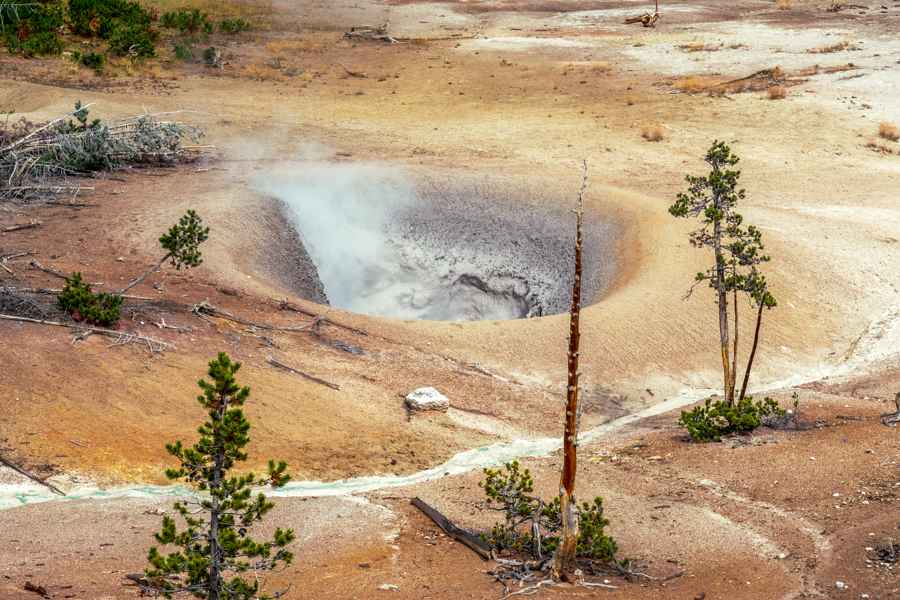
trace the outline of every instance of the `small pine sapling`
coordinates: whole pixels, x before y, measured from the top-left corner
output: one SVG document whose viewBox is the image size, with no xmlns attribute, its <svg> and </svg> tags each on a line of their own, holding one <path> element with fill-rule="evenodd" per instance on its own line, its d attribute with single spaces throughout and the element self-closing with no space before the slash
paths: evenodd
<svg viewBox="0 0 900 600">
<path fill-rule="evenodd" d="M 180 461 L 180 467 L 166 470 L 167 478 L 196 486 L 204 495 L 200 501 L 177 502 L 174 507 L 186 523 L 186 528 L 179 532 L 172 517 L 164 516 L 161 531 L 154 536 L 159 544 L 178 548 L 168 555 L 155 546 L 148 551 L 149 567 L 141 584 L 144 591 L 170 598 L 178 594 L 188 594 L 209 600 L 265 600 L 281 597 L 283 592 L 269 596 L 262 592 L 258 575 L 260 571 L 271 571 L 292 561 L 294 555 L 286 548 L 294 539 L 294 530 L 277 528 L 271 541 L 259 542 L 249 537 L 249 528 L 260 521 L 275 506 L 261 492 L 252 498 L 251 485 L 283 486 L 289 479 L 284 462 L 269 461 L 267 478 L 258 479 L 251 473 L 236 476 L 229 473 L 236 463 L 248 459 L 244 449 L 249 442 L 250 425 L 241 408 L 249 396 L 250 388 L 239 386 L 234 377 L 241 365 L 221 352 L 209 365 L 208 375 L 212 381 L 199 380 L 198 384 L 203 392 L 197 399 L 209 417 L 198 429 L 201 439 L 194 445 L 186 448 L 180 440 L 166 446 L 167 451 Z"/>
<path fill-rule="evenodd" d="M 91 289 L 90 285 L 82 280 L 81 273 L 76 272 L 66 279 L 65 285 L 57 297 L 57 305 L 76 320 L 107 327 L 115 325 L 119 319 L 123 300 L 121 296 L 102 292 L 94 293 Z"/>
<path fill-rule="evenodd" d="M 118 294 L 122 294 L 139 284 L 151 274 L 159 270 L 168 259 L 177 270 L 195 267 L 202 263 L 202 255 L 199 249 L 200 244 L 208 239 L 209 228 L 203 226 L 203 220 L 192 210 L 188 210 L 178 223 L 170 228 L 168 232 L 159 238 L 159 242 L 166 253 L 157 263 L 122 289 Z"/>
<path fill-rule="evenodd" d="M 525 553 L 538 562 L 548 558 L 558 551 L 562 526 L 559 496 L 555 497 L 548 503 L 533 494 L 533 479 L 528 469 L 523 469 L 517 461 L 512 461 L 500 469 L 484 469 L 485 480 L 478 484 L 485 490 L 488 508 L 503 513 L 505 520 L 494 525 L 489 533 L 482 535 L 483 539 L 494 549 L 499 552 Z M 586 502 L 574 508 L 578 526 L 578 535 L 576 539 L 576 559 L 588 560 L 601 564 L 616 564 L 617 546 L 615 540 L 606 533 L 605 529 L 610 523 L 605 517 L 602 498 L 596 496 L 590 504 Z"/>
</svg>

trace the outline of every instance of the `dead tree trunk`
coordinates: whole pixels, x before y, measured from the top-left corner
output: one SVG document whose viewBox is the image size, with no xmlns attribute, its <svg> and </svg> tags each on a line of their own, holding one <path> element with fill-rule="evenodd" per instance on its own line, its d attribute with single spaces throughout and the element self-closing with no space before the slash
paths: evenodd
<svg viewBox="0 0 900 600">
<path fill-rule="evenodd" d="M 138 277 L 130 282 L 129 284 L 120 290 L 117 294 L 121 295 L 139 284 L 151 274 L 159 270 L 162 266 L 173 254 L 168 253 L 153 266 Z"/>
<path fill-rule="evenodd" d="M 568 353 L 567 395 L 563 444 L 563 466 L 561 475 L 560 490 L 561 540 L 554 559 L 553 575 L 556 580 L 571 580 L 576 567 L 576 550 L 579 527 L 575 494 L 575 484 L 577 464 L 579 349 L 580 345 L 580 320 L 582 273 L 582 245 L 583 199 L 587 183 L 587 165 L 585 160 L 583 164 L 583 178 L 576 211 L 575 264 L 572 300 L 570 311 L 570 333 Z"/>
<path fill-rule="evenodd" d="M 751 370 L 758 344 L 761 326 L 761 322 L 763 311 L 765 307 L 765 302 L 760 302 L 758 309 L 753 341 L 751 351 L 749 355 L 747 365 L 745 371 L 738 401 L 743 400 L 746 394 Z"/>
</svg>

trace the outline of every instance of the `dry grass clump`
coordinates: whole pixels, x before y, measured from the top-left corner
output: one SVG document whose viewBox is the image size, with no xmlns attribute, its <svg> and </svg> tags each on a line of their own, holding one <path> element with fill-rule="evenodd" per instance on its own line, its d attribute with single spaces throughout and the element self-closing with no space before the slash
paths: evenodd
<svg viewBox="0 0 900 600">
<path fill-rule="evenodd" d="M 893 124 L 888 122 L 880 122 L 878 133 L 880 138 L 895 142 L 900 141 L 900 128 Z"/>
<path fill-rule="evenodd" d="M 646 141 L 657 142 L 662 141 L 665 137 L 665 133 L 663 127 L 658 124 L 652 124 L 642 127 L 641 135 Z"/>
<path fill-rule="evenodd" d="M 693 43 L 681 44 L 676 47 L 685 52 L 713 52 L 721 50 L 724 46 L 721 44 L 707 44 L 700 42 L 691 42 Z"/>
<path fill-rule="evenodd" d="M 320 51 L 324 49 L 324 43 L 320 41 L 305 39 L 285 39 L 281 40 L 274 40 L 266 43 L 265 47 L 267 51 L 273 54 L 311 52 Z"/>
<path fill-rule="evenodd" d="M 786 98 L 787 94 L 787 87 L 780 85 L 773 85 L 767 88 L 768 99 L 773 100 L 778 100 Z"/>
<path fill-rule="evenodd" d="M 848 41 L 843 41 L 837 43 L 807 50 L 807 53 L 818 54 L 823 54 L 847 51 L 855 51 L 861 48 L 857 45 Z"/>
<path fill-rule="evenodd" d="M 679 90 L 686 93 L 698 93 L 706 91 L 718 83 L 718 82 L 710 78 L 699 76 L 690 76 L 686 77 L 680 78 L 673 83 L 674 87 Z"/>
<path fill-rule="evenodd" d="M 793 6 L 793 0 L 776 0 L 776 5 L 779 10 L 790 10 Z"/>
</svg>

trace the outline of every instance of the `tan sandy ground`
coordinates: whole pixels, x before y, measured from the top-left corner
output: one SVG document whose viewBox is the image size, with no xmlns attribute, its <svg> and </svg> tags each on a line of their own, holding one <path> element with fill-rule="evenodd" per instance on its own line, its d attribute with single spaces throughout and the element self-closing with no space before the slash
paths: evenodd
<svg viewBox="0 0 900 600">
<path fill-rule="evenodd" d="M 832 15 L 813 2 L 795 2 L 792 11 L 776 11 L 771 3 L 746 1 L 726 11 L 716 2 L 677 2 L 656 31 L 620 26 L 621 16 L 638 6 L 630 2 L 576 3 L 563 9 L 550 3 L 277 3 L 275 13 L 239 2 L 210 9 L 251 14 L 267 27 L 222 41 L 228 63 L 222 72 L 164 61 L 103 80 L 60 60 L 31 61 L 2 55 L 0 107 L 39 120 L 57 116 L 80 97 L 106 118 L 150 111 L 191 110 L 182 118 L 205 128 L 220 157 L 209 169 L 138 173 L 97 183 L 86 208 L 13 208 L 0 214 L 2 225 L 40 219 L 42 227 L 0 236 L 3 253 L 29 249 L 44 264 L 116 286 L 156 259 L 156 237 L 187 207 L 197 208 L 214 229 L 203 268 L 188 273 L 162 272 L 134 291 L 173 303 L 129 307 L 127 327 L 177 344 L 176 351 L 150 357 L 141 347 L 115 347 L 95 335 L 74 345 L 65 331 L 4 322 L 0 350 L 0 441 L 5 455 L 44 473 L 66 473 L 101 481 L 161 481 L 165 440 L 191 436 L 198 416 L 194 384 L 212 354 L 224 349 L 245 363 L 242 375 L 254 391 L 252 456 L 286 458 L 298 478 L 329 478 L 418 470 L 496 438 L 445 415 L 407 421 L 398 395 L 420 385 L 437 385 L 484 430 L 510 427 L 523 436 L 557 434 L 567 327 L 563 316 L 502 323 L 404 323 L 359 316 L 293 301 L 369 332 L 368 337 L 325 326 L 324 339 L 305 334 L 265 335 L 222 320 L 201 321 L 189 313 L 190 304 L 204 300 L 255 321 L 295 325 L 309 319 L 277 308 L 291 293 L 279 275 L 291 251 L 280 241 L 274 259 L 265 249 L 284 224 L 269 201 L 253 192 L 250 180 L 317 144 L 327 156 L 394 162 L 415 173 L 448 172 L 497 175 L 554 191 L 560 203 L 575 196 L 580 158 L 592 165 L 588 208 L 620 225 L 619 276 L 609 295 L 585 310 L 583 384 L 601 392 L 587 426 L 688 388 L 718 384 L 710 298 L 699 292 L 687 303 L 680 298 L 705 258 L 685 242 L 689 224 L 674 222 L 665 211 L 688 172 L 702 172 L 701 156 L 713 139 L 725 139 L 742 157 L 746 216 L 763 229 L 773 260 L 768 271 L 781 306 L 767 320 L 757 381 L 812 380 L 851 359 L 850 367 L 892 352 L 898 306 L 900 215 L 896 202 L 900 157 L 865 148 L 881 119 L 900 120 L 893 97 L 899 9 Z M 648 462 L 634 457 L 647 484 L 622 474 L 623 466 L 583 461 L 582 484 L 632 508 L 613 522 L 626 555 L 652 558 L 658 571 L 683 547 L 688 575 L 675 581 L 680 597 L 719 590 L 723 597 L 778 598 L 815 577 L 825 587 L 844 564 L 860 567 L 845 577 L 892 593 L 858 563 L 866 536 L 895 528 L 879 504 L 853 505 L 845 526 L 825 503 L 840 481 L 871 476 L 890 488 L 897 466 L 869 464 L 897 452 L 897 436 L 871 419 L 886 404 L 855 400 L 850 404 L 868 420 L 809 432 L 776 434 L 778 444 L 729 450 L 688 447 L 674 437 L 671 415 L 653 441 L 679 459 Z M 400 594 L 423 595 L 418 585 L 433 585 L 415 566 L 442 560 L 466 574 L 464 583 L 493 598 L 496 590 L 467 576 L 479 565 L 451 544 L 423 548 L 413 532 L 432 529 L 399 504 L 393 507 L 409 525 L 400 542 L 402 559 L 387 570 L 353 569 L 352 558 L 329 561 L 350 588 L 319 578 L 313 587 L 340 597 L 368 597 L 380 579 L 410 577 Z M 697 74 L 725 81 L 777 64 L 797 74 L 817 64 L 845 67 L 849 61 L 863 66 L 857 70 L 803 76 L 784 101 L 769 101 L 762 92 L 714 96 L 674 93 L 679 79 Z M 797 512 L 836 539 L 830 555 L 790 517 L 769 524 L 762 508 L 730 499 L 724 508 L 698 479 L 710 479 L 737 495 Z M 652 514 L 655 495 L 671 495 L 686 485 L 686 504 L 668 518 L 711 528 L 709 537 L 673 530 L 663 539 Z M 410 38 L 477 37 L 386 45 L 343 41 L 348 26 L 388 19 L 396 35 Z M 341 385 L 335 392 L 267 366 L 270 355 Z M 764 539 L 805 557 L 775 564 L 747 547 Z M 475 501 L 474 476 L 426 485 L 433 494 L 453 487 L 463 503 Z M 3 279 L 50 287 L 60 281 L 28 268 L 26 258 Z M 810 446 L 841 459 L 842 473 L 805 468 Z M 832 424 L 850 390 L 834 389 L 817 411 Z M 805 52 L 840 39 L 862 40 L 864 49 L 824 55 Z M 884 400 L 896 383 L 895 371 L 884 371 L 875 399 Z M 98 578 L 91 594 L 119 594 L 115 577 Z M 7 584 L 18 591 L 30 561 L 21 557 Z M 360 346 L 367 354 L 357 358 L 333 348 L 330 338 Z M 552 461 L 537 461 L 541 485 L 553 489 Z M 700 43 L 744 46 L 691 53 L 677 47 Z M 665 140 L 647 143 L 640 129 L 659 124 Z M 475 594 L 434 583 L 435 598 Z M 147 535 L 136 536 L 132 567 L 138 570 Z M 31 507 L 6 514 L 34 521 L 44 508 Z M 185 334 L 152 326 L 161 320 L 194 328 Z M 761 520 L 753 535 L 734 523 L 744 517 Z M 385 548 L 360 544 L 346 552 L 381 555 Z M 874 457 L 856 452 L 868 441 L 884 449 Z M 786 486 L 792 498 L 772 495 L 772 480 Z M 540 12 L 505 12 L 517 4 L 528 4 Z M 79 531 L 92 512 L 70 516 Z M 470 367 L 474 362 L 503 377 L 492 377 Z M 752 581 L 743 597 L 732 582 Z M 758 468 L 769 461 L 785 478 Z M 722 570 L 705 568 L 705 560 L 721 560 Z M 297 508 L 297 529 L 311 517 Z"/>
</svg>

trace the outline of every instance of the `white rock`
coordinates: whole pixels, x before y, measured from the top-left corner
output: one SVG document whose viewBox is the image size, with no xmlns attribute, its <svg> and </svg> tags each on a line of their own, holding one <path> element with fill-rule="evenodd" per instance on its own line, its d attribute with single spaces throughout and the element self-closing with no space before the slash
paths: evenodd
<svg viewBox="0 0 900 600">
<path fill-rule="evenodd" d="M 840 590 L 843 590 L 847 588 L 847 584 L 842 581 L 836 581 L 835 583 L 835 587 Z"/>
<path fill-rule="evenodd" d="M 385 583 L 378 586 L 378 589 L 384 591 L 399 591 L 399 586 L 394 584 L 389 584 Z"/>
<path fill-rule="evenodd" d="M 408 394 L 405 398 L 405 404 L 409 409 L 414 411 L 433 410 L 445 412 L 449 409 L 449 399 L 433 387 L 419 388 Z"/>
</svg>

